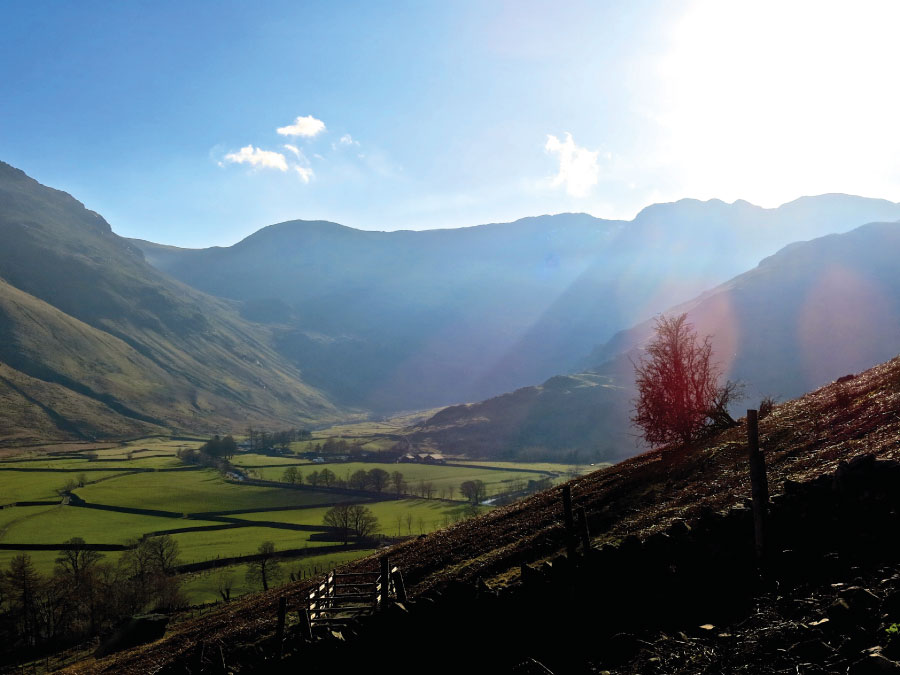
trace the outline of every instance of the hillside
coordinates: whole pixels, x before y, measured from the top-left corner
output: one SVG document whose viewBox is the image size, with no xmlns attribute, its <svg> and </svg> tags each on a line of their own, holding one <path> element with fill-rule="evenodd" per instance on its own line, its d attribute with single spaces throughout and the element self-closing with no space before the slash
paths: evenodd
<svg viewBox="0 0 900 675">
<path fill-rule="evenodd" d="M 647 207 L 631 221 L 609 221 L 582 214 L 545 215 L 513 222 L 444 230 L 379 232 L 357 230 L 331 222 L 298 220 L 268 226 L 230 247 L 188 250 L 133 240 L 157 268 L 204 292 L 238 301 L 244 317 L 273 324 L 279 350 L 299 366 L 306 380 L 344 403 L 384 413 L 480 400 L 574 370 L 594 347 L 612 337 L 614 333 L 737 275 L 791 242 L 846 230 L 870 221 L 900 219 L 900 204 L 843 195 L 825 195 L 800 199 L 772 210 L 742 202 L 684 200 Z"/>
<path fill-rule="evenodd" d="M 790 398 L 846 374 L 863 370 L 900 352 L 900 271 L 895 260 L 900 244 L 900 223 L 872 223 L 845 233 L 792 244 L 732 280 L 666 311 L 669 315 L 687 312 L 699 335 L 711 335 L 716 356 L 725 376 L 745 382 L 747 399 L 738 405 L 755 405 L 763 396 Z M 639 358 L 641 346 L 653 335 L 653 321 L 644 321 L 595 350 L 588 361 L 593 372 L 551 379 L 542 386 L 525 388 L 487 401 L 446 409 L 409 432 L 414 441 L 448 451 L 472 451 L 485 456 L 526 456 L 543 447 L 542 457 L 563 456 L 578 447 L 588 461 L 617 459 L 634 453 L 635 442 L 629 422 L 634 396 L 632 359 Z M 590 381 L 605 383 L 603 390 L 583 385 Z"/>
<path fill-rule="evenodd" d="M 242 427 L 248 423 L 292 425 L 336 419 L 341 413 L 325 396 L 303 382 L 299 372 L 272 348 L 270 331 L 240 318 L 232 306 L 174 281 L 147 264 L 138 250 L 112 232 L 109 224 L 69 195 L 44 186 L 13 167 L 0 163 L 0 372 L 0 396 L 5 404 L 0 422 L 0 439 L 17 443 L 158 433 L 163 427 L 199 431 Z"/>
<path fill-rule="evenodd" d="M 895 263 L 900 246 L 900 223 L 869 223 L 850 232 L 789 245 L 751 270 L 690 301 L 667 310 L 667 314 L 686 313 L 700 335 L 712 335 L 715 352 L 726 376 L 747 382 L 754 396 L 770 395 L 792 397 L 848 373 L 857 372 L 900 352 L 900 269 Z M 640 348 L 653 333 L 653 322 L 647 321 L 619 334 L 589 357 L 592 365 L 601 373 L 610 367 L 604 363 Z"/>
<path fill-rule="evenodd" d="M 727 518 L 711 517 L 712 512 L 742 503 L 749 495 L 746 432 L 742 425 L 690 451 L 667 448 L 654 450 L 570 482 L 575 506 L 586 508 L 594 549 L 603 544 L 627 542 L 616 549 L 602 548 L 605 556 L 656 550 L 688 523 L 687 530 L 702 538 L 705 527 L 745 521 L 747 509 L 739 509 Z M 760 442 L 766 456 L 771 494 L 790 493 L 772 500 L 784 512 L 799 517 L 797 495 L 825 493 L 828 501 L 839 499 L 841 482 L 839 469 L 847 474 L 847 464 L 872 467 L 871 460 L 900 460 L 900 356 L 844 382 L 831 384 L 810 394 L 778 406 L 760 422 Z M 435 593 L 452 587 L 445 597 L 469 597 L 462 587 L 479 579 L 514 602 L 522 587 L 520 565 L 553 559 L 564 546 L 560 487 L 478 518 L 399 545 L 389 551 L 392 563 L 400 567 L 415 598 L 440 599 Z M 179 624 L 164 640 L 105 660 L 83 662 L 71 672 L 141 672 L 150 663 L 163 672 L 182 672 L 189 659 L 197 657 L 197 644 L 220 645 L 227 664 L 256 663 L 264 652 L 251 646 L 271 639 L 279 596 L 287 599 L 289 608 L 298 608 L 311 583 L 302 582 L 231 604 L 204 618 Z M 560 621 L 551 613 L 536 630 L 552 630 L 551 625 L 581 635 L 579 625 Z M 571 645 L 553 641 L 531 648 L 560 656 Z M 872 504 L 865 519 L 855 521 L 858 531 L 883 517 Z M 493 627 L 505 635 L 525 634 L 531 629 L 526 624 Z M 372 558 L 349 564 L 344 570 L 371 570 L 378 563 Z M 670 534 L 642 546 L 634 535 L 644 540 L 676 523 Z M 648 589 L 665 582 L 647 574 Z M 521 649 L 505 657 L 510 659 L 530 653 Z M 811 538 L 827 536 L 806 526 Z M 797 482 L 812 480 L 811 487 L 801 489 Z M 844 571 L 838 572 L 861 575 L 866 570 Z M 599 580 L 601 597 L 607 585 Z M 868 461 L 851 461 L 867 455 Z M 442 639 L 456 639 L 438 632 Z M 567 569 L 555 563 L 551 569 Z M 522 603 L 520 612 L 532 605 Z"/>
<path fill-rule="evenodd" d="M 551 458 L 574 463 L 589 463 L 614 460 L 635 453 L 640 446 L 628 424 L 631 402 L 628 392 L 610 376 L 591 373 L 556 376 L 537 386 L 527 387 L 480 402 L 444 408 L 422 423 L 407 429 L 404 435 L 418 446 L 452 454 L 522 461 L 545 461 Z"/>
</svg>

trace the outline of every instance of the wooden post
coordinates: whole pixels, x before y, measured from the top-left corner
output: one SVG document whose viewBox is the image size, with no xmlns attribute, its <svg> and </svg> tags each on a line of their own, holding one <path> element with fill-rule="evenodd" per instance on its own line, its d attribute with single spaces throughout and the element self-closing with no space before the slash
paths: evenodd
<svg viewBox="0 0 900 675">
<path fill-rule="evenodd" d="M 570 560 L 574 558 L 576 545 L 575 541 L 574 522 L 572 506 L 571 486 L 567 484 L 563 486 L 563 501 L 567 551 Z"/>
<path fill-rule="evenodd" d="M 406 603 L 408 599 L 403 578 L 401 571 L 398 568 L 391 576 L 393 581 L 397 598 L 400 603 Z"/>
<path fill-rule="evenodd" d="M 312 637 L 312 631 L 308 609 L 302 608 L 298 612 L 299 626 L 302 637 L 307 641 L 311 641 Z"/>
<path fill-rule="evenodd" d="M 389 557 L 385 555 L 380 558 L 381 570 L 380 578 L 381 580 L 380 599 L 381 609 L 386 610 L 389 602 L 390 574 Z"/>
<path fill-rule="evenodd" d="M 278 659 L 281 660 L 283 653 L 283 645 L 286 610 L 286 598 L 282 596 L 279 600 L 277 620 L 276 641 L 278 655 Z"/>
<path fill-rule="evenodd" d="M 582 506 L 577 509 L 578 524 L 584 556 L 587 556 L 591 550 L 590 535 L 585 510 Z"/>
<path fill-rule="evenodd" d="M 749 460 L 756 555 L 758 565 L 763 568 L 766 557 L 766 525 L 769 496 L 765 459 L 759 447 L 758 418 L 758 410 L 751 409 L 747 411 L 748 442 L 749 448 Z"/>
</svg>

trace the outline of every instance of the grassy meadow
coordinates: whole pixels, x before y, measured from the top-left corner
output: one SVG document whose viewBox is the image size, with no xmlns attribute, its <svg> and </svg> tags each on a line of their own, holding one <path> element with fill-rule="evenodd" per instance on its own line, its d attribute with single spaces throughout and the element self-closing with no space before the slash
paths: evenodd
<svg viewBox="0 0 900 675">
<path fill-rule="evenodd" d="M 76 490 L 77 495 L 88 502 L 142 509 L 173 511 L 179 513 L 223 512 L 246 509 L 260 509 L 278 507 L 296 507 L 336 501 L 332 493 L 250 486 L 227 482 L 213 468 L 194 471 L 139 473 L 122 476 Z"/>
<path fill-rule="evenodd" d="M 181 565 L 253 555 L 263 541 L 271 541 L 277 550 L 314 549 L 295 558 L 281 560 L 284 570 L 310 576 L 372 551 L 345 548 L 321 529 L 329 503 L 354 501 L 354 495 L 321 489 L 260 486 L 228 481 L 216 470 L 184 465 L 176 454 L 181 450 L 198 447 L 202 442 L 150 437 L 112 447 L 94 448 L 78 452 L 68 448 L 54 452 L 33 450 L 0 458 L 0 514 L 0 543 L 14 550 L 0 550 L 0 569 L 6 568 L 13 556 L 26 551 L 41 573 L 51 573 L 59 550 L 15 551 L 15 546 L 56 545 L 77 536 L 94 545 L 122 545 L 151 533 L 197 528 L 170 534 L 178 545 Z M 297 456 L 239 453 L 231 461 L 238 470 L 269 481 L 281 482 L 285 467 L 294 466 L 304 475 L 327 468 L 345 480 L 355 472 L 376 468 L 403 473 L 409 495 L 422 483 L 433 484 L 433 499 L 411 497 L 396 499 L 389 488 L 381 501 L 363 493 L 358 496 L 378 519 L 377 534 L 389 537 L 406 537 L 427 533 L 490 509 L 486 506 L 474 507 L 464 501 L 458 486 L 466 480 L 483 480 L 490 496 L 519 488 L 529 480 L 548 478 L 555 482 L 569 476 L 570 466 L 554 464 L 522 464 L 495 462 L 466 462 L 466 467 L 436 465 L 356 462 L 316 464 Z M 234 596 L 251 591 L 245 580 L 247 563 L 239 562 L 226 567 L 183 574 L 183 589 L 191 603 L 216 602 L 219 574 L 232 574 Z M 386 436 L 398 431 L 396 421 L 348 425 L 340 430 L 344 438 L 372 445 L 372 449 L 388 447 L 395 442 Z M 74 504 L 60 505 L 59 489 L 72 481 L 85 483 L 73 489 Z M 335 435 L 335 428 L 314 434 L 313 445 Z M 49 500 L 57 503 L 37 506 L 17 506 L 12 503 Z M 222 528 L 216 516 L 227 516 L 237 527 Z M 115 563 L 122 551 L 104 551 L 104 559 Z M 278 525 L 305 526 L 303 530 L 288 529 Z M 169 516 L 141 512 L 147 510 L 167 512 Z M 89 505 L 114 509 L 81 507 L 79 499 Z"/>
</svg>

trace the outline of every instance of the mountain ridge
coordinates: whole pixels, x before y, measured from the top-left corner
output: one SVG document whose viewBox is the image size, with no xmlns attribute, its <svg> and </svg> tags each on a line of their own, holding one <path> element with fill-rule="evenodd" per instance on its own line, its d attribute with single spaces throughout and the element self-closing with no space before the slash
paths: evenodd
<svg viewBox="0 0 900 675">
<path fill-rule="evenodd" d="M 326 221 L 287 221 L 263 228 L 231 246 L 205 249 L 172 249 L 132 240 L 157 268 L 200 290 L 237 302 L 244 317 L 272 325 L 280 352 L 338 402 L 384 414 L 482 400 L 577 369 L 589 353 L 621 330 L 742 273 L 789 242 L 844 230 L 890 215 L 900 219 L 900 205 L 883 200 L 833 194 L 800 198 L 772 210 L 739 202 L 686 200 L 647 207 L 632 221 L 602 220 L 586 214 L 561 214 L 453 229 L 382 231 L 358 230 Z"/>
</svg>

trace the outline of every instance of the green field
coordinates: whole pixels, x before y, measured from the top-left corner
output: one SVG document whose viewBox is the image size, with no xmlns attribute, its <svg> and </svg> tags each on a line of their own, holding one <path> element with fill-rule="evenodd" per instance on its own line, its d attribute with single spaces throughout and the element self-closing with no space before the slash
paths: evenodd
<svg viewBox="0 0 900 675">
<path fill-rule="evenodd" d="M 77 489 L 75 493 L 87 502 L 145 509 L 173 511 L 180 513 L 212 512 L 245 509 L 260 509 L 285 506 L 300 506 L 335 501 L 335 496 L 329 493 L 234 484 L 226 481 L 213 469 L 199 471 L 139 473 L 109 480 Z"/>
<path fill-rule="evenodd" d="M 178 450 L 199 447 L 204 441 L 189 441 L 160 438 L 150 438 L 128 442 L 112 448 L 94 451 L 99 458 L 127 458 L 128 453 L 132 453 L 133 457 L 137 458 L 142 455 L 153 454 L 166 454 L 174 456 Z"/>
<path fill-rule="evenodd" d="M 237 454 L 231 461 L 233 465 L 241 467 L 254 467 L 270 465 L 288 466 L 289 465 L 307 465 L 312 463 L 297 457 L 275 456 L 264 455 L 255 453 L 247 453 L 245 454 Z"/>
<path fill-rule="evenodd" d="M 191 604 L 203 604 L 222 601 L 217 589 L 222 575 L 230 575 L 233 583 L 231 598 L 235 598 L 247 593 L 262 590 L 258 587 L 248 585 L 246 581 L 247 564 L 239 564 L 185 575 L 182 589 Z M 370 554 L 374 550 L 339 551 L 331 553 L 286 560 L 282 560 L 281 567 L 283 574 L 282 584 L 289 581 L 289 572 L 304 578 L 328 571 L 347 562 Z"/>
<path fill-rule="evenodd" d="M 472 510 L 467 504 L 446 502 L 439 500 L 405 499 L 379 502 L 366 504 L 373 512 L 379 520 L 378 532 L 392 536 L 399 536 L 430 532 L 472 515 Z M 250 521 L 272 521 L 308 525 L 321 525 L 328 508 L 311 508 L 293 511 L 266 512 L 241 514 L 239 519 Z M 479 512 L 486 511 L 487 507 L 477 507 Z M 407 516 L 411 516 L 411 521 L 407 521 Z"/>
<path fill-rule="evenodd" d="M 41 455 L 37 452 L 0 461 L 0 504 L 25 500 L 58 501 L 57 489 L 83 472 L 88 483 L 72 492 L 90 504 L 172 512 L 173 517 L 143 515 L 72 506 L 51 505 L 0 509 L 0 542 L 7 544 L 61 544 L 76 535 L 93 544 L 121 544 L 152 532 L 200 526 L 217 526 L 219 522 L 184 518 L 184 514 L 250 510 L 233 516 L 245 526 L 172 534 L 179 547 L 181 564 L 254 554 L 262 541 L 272 541 L 278 550 L 329 547 L 335 551 L 285 560 L 284 569 L 309 575 L 323 571 L 369 552 L 343 549 L 341 543 L 323 541 L 313 532 L 265 526 L 267 522 L 322 527 L 327 503 L 352 501 L 355 496 L 317 490 L 254 486 L 227 481 L 213 469 L 167 470 L 185 467 L 175 455 L 181 449 L 199 446 L 201 442 L 154 438 L 94 451 L 96 458 Z M 552 475 L 554 482 L 565 479 L 571 467 L 558 464 L 471 463 L 470 467 L 416 464 L 370 463 L 339 463 L 313 464 L 300 458 L 247 453 L 235 456 L 234 464 L 267 480 L 280 481 L 286 466 L 297 466 L 304 475 L 327 468 L 346 481 L 355 471 L 378 469 L 403 472 L 409 494 L 425 481 L 433 484 L 435 499 L 411 498 L 370 502 L 370 496 L 360 495 L 379 520 L 378 532 L 388 536 L 416 536 L 457 522 L 491 507 L 472 508 L 464 502 L 458 486 L 466 480 L 482 480 L 491 496 Z M 215 602 L 218 570 L 185 575 L 185 590 L 192 603 Z M 344 437 L 389 446 L 395 442 L 383 434 L 397 432 L 396 422 L 350 425 Z M 58 551 L 27 551 L 41 573 L 51 573 Z M 244 580 L 247 565 L 233 565 L 235 595 L 249 591 Z M 0 551 L 0 572 L 18 552 Z M 115 563 L 122 553 L 105 551 L 104 560 Z M 53 471 L 3 471 L 14 467 L 48 469 Z M 334 429 L 316 433 L 317 441 L 334 435 Z M 451 494 L 455 502 L 438 499 Z"/>
<path fill-rule="evenodd" d="M 581 464 L 577 465 L 546 462 L 514 462 L 471 460 L 466 459 L 459 462 L 467 465 L 506 468 L 527 469 L 531 470 L 555 473 L 566 476 L 575 475 L 580 475 L 606 467 L 611 465 L 608 463 L 600 463 L 595 465 Z"/>
<path fill-rule="evenodd" d="M 398 471 L 403 474 L 407 484 L 407 492 L 413 491 L 420 482 L 432 482 L 439 495 L 442 488 L 453 488 L 453 499 L 462 499 L 458 488 L 462 482 L 480 480 L 486 484 L 489 495 L 509 490 L 513 482 L 520 481 L 537 480 L 546 477 L 545 473 L 536 472 L 500 471 L 484 469 L 408 463 L 384 463 L 348 462 L 321 465 L 317 465 L 319 470 L 327 467 L 339 477 L 346 479 L 358 470 L 369 471 L 374 468 L 380 468 L 391 473 Z M 303 470 L 304 477 L 309 471 Z M 277 468 L 271 475 L 278 473 Z"/>
<path fill-rule="evenodd" d="M 190 563 L 216 559 L 255 554 L 261 543 L 267 541 L 273 542 L 277 550 L 294 549 L 310 546 L 340 546 L 339 542 L 308 541 L 312 532 L 261 527 L 243 527 L 239 528 L 195 532 L 172 535 L 179 544 L 181 563 Z"/>
<path fill-rule="evenodd" d="M 213 522 L 168 518 L 104 511 L 74 506 L 55 506 L 51 507 L 19 507 L 3 509 L 0 513 L 5 520 L 9 511 L 11 516 L 18 516 L 0 526 L 0 542 L 7 544 L 52 544 L 64 542 L 74 536 L 79 536 L 88 543 L 99 544 L 123 544 L 129 539 L 139 537 L 145 533 L 195 526 L 219 524 Z"/>
<path fill-rule="evenodd" d="M 68 481 L 77 479 L 78 473 L 62 472 L 36 472 L 14 471 L 0 471 L 0 505 L 18 501 L 29 501 L 60 500 L 57 489 L 65 485 Z M 128 469 L 124 468 L 119 470 L 88 472 L 84 473 L 90 483 L 121 474 Z"/>
<path fill-rule="evenodd" d="M 450 497 L 449 489 L 453 488 L 452 499 L 462 499 L 459 488 L 462 482 L 473 480 L 481 480 L 486 484 L 489 495 L 508 491 L 513 487 L 511 483 L 532 480 L 540 480 L 548 475 L 540 472 L 499 471 L 484 469 L 405 463 L 341 462 L 298 466 L 305 484 L 309 473 L 327 468 L 340 479 L 348 480 L 353 473 L 360 470 L 369 471 L 376 467 L 392 473 L 398 471 L 402 473 L 407 483 L 406 494 L 414 493 L 420 482 L 431 482 L 436 490 L 435 497 L 441 496 L 442 490 L 448 490 L 442 496 Z M 280 467 L 264 467 L 255 469 L 255 474 L 264 480 L 281 481 L 287 465 Z"/>
<path fill-rule="evenodd" d="M 125 458 L 107 458 L 92 460 L 85 458 L 60 459 L 52 458 L 43 458 L 36 461 L 0 461 L 0 469 L 16 467 L 34 469 L 53 469 L 71 471 L 100 469 L 102 468 L 127 470 L 137 468 L 160 469 L 180 467 L 184 465 L 173 455 L 161 457 L 135 455 L 133 459 L 129 460 Z"/>
<path fill-rule="evenodd" d="M 0 510 L 0 541 L 5 541 L 4 533 L 9 526 L 23 519 L 35 517 L 52 509 L 59 508 L 54 506 L 37 506 L 23 507 L 7 507 Z"/>
</svg>

